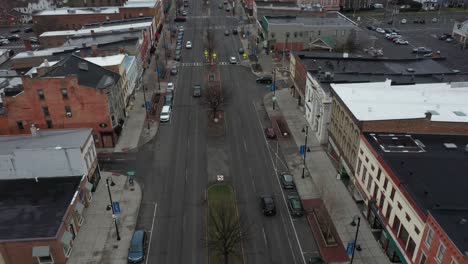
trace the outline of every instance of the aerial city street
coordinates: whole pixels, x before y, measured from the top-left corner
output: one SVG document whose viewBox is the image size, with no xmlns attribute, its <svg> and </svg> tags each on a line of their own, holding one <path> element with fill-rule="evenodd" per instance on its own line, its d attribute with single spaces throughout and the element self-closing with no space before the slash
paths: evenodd
<svg viewBox="0 0 468 264">
<path fill-rule="evenodd" d="M 0 241 L 0 264 L 224 263 L 331 264 L 357 263 L 468 264 L 468 198 L 466 194 L 468 162 L 468 2 L 460 0 L 287 1 L 223 0 L 0 0 Z"/>
</svg>

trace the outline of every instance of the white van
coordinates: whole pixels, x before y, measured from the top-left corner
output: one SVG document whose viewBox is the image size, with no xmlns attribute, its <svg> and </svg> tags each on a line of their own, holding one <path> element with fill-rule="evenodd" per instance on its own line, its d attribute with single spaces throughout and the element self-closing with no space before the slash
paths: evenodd
<svg viewBox="0 0 468 264">
<path fill-rule="evenodd" d="M 160 122 L 169 122 L 170 120 L 171 110 L 171 106 L 165 105 L 167 106 L 163 106 L 160 116 Z"/>
</svg>

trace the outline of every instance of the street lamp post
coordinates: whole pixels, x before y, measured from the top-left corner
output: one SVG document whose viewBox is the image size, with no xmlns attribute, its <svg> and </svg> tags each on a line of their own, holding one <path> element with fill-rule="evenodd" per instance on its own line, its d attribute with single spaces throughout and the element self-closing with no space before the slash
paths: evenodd
<svg viewBox="0 0 468 264">
<path fill-rule="evenodd" d="M 305 132 L 305 139 L 304 150 L 303 163 L 302 178 L 305 178 L 305 174 L 306 160 L 307 147 L 308 131 L 308 125 L 306 125 L 305 129 L 303 128 L 302 132 Z"/>
<path fill-rule="evenodd" d="M 277 71 L 275 67 L 274 71 L 273 80 L 273 110 L 275 110 L 276 99 L 275 94 L 276 96 L 276 71 Z"/>
<path fill-rule="evenodd" d="M 118 227 L 117 220 L 114 210 L 114 207 L 112 205 L 113 203 L 111 194 L 110 189 L 109 182 L 109 178 L 106 178 L 106 184 L 109 196 L 110 202 L 110 206 L 112 210 L 112 216 L 114 220 L 115 228 L 116 230 L 117 240 L 121 240 Z M 116 185 L 115 184 L 112 180 L 111 183 L 112 185 Z"/>
<path fill-rule="evenodd" d="M 351 224 L 353 226 L 357 226 L 355 236 L 353 248 L 352 254 L 351 258 L 350 263 L 351 264 L 353 263 L 355 251 L 356 249 L 357 241 L 360 225 L 360 217 L 356 215 L 357 216 L 354 216 L 352 221 Z M 357 248 L 359 251 L 360 247 L 360 246 L 358 246 Z M 356 224 L 356 220 L 357 218 L 357 222 Z"/>
</svg>

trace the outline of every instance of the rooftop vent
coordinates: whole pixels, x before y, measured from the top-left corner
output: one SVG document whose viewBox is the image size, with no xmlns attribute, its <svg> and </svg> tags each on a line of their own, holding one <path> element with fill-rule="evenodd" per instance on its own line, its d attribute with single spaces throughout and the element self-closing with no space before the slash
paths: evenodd
<svg viewBox="0 0 468 264">
<path fill-rule="evenodd" d="M 67 12 L 70 13 L 76 13 L 76 10 L 72 9 L 67 9 Z"/>
<path fill-rule="evenodd" d="M 84 71 L 88 71 L 88 64 L 85 62 L 80 62 L 78 65 L 78 67 L 79 69 Z"/>
<path fill-rule="evenodd" d="M 453 143 L 445 143 L 443 144 L 446 149 L 457 149 L 457 145 Z"/>
<path fill-rule="evenodd" d="M 413 72 L 416 71 L 412 68 L 407 68 L 406 70 L 409 72 Z"/>
<path fill-rule="evenodd" d="M 461 218 L 459 222 L 462 226 L 463 225 L 467 223 L 467 219 L 463 218 Z"/>
<path fill-rule="evenodd" d="M 458 116 L 466 116 L 466 114 L 464 112 L 460 111 L 453 111 L 454 114 Z"/>
</svg>

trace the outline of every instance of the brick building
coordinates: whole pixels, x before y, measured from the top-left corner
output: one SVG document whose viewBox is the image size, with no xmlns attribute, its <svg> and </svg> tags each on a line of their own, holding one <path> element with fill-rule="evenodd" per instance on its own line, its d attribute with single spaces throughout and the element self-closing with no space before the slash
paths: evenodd
<svg viewBox="0 0 468 264">
<path fill-rule="evenodd" d="M 110 6 L 119 6 L 123 5 L 126 1 L 127 0 L 68 0 L 66 3 L 67 6 L 72 7 L 91 7 Z"/>
<path fill-rule="evenodd" d="M 357 163 L 354 173 L 353 182 L 362 196 L 365 204 L 364 215 L 372 230 L 391 262 L 426 264 L 468 264 L 468 223 L 468 201 L 465 190 L 468 183 L 465 173 L 468 169 L 466 159 L 468 148 L 468 136 L 452 135 L 417 134 L 408 133 L 364 132 L 360 139 Z"/>
<path fill-rule="evenodd" d="M 75 30 L 80 29 L 84 26 L 91 23 L 95 23 L 144 17 L 153 17 L 153 26 L 156 30 L 163 22 L 163 12 L 162 1 L 158 0 L 150 1 L 134 1 L 130 0 L 122 6 L 108 7 L 82 8 L 57 8 L 41 11 L 33 15 L 33 24 L 35 28 L 35 32 L 39 35 L 46 31 L 69 30 Z"/>
<path fill-rule="evenodd" d="M 84 212 L 92 199 L 93 185 L 90 181 L 93 170 L 97 170 L 97 157 L 90 128 L 74 130 L 36 131 L 31 135 L 4 136 L 0 137 L 0 160 L 4 166 L 0 170 L 0 209 L 2 213 L 0 220 L 0 263 L 11 264 L 52 263 L 65 264 L 74 244 L 74 240 L 84 222 Z"/>
<path fill-rule="evenodd" d="M 355 169 L 360 133 L 371 131 L 378 132 L 413 133 L 420 133 L 462 135 L 468 135 L 468 106 L 465 102 L 468 98 L 468 88 L 465 83 L 432 83 L 405 85 L 392 85 L 391 79 L 384 82 L 371 83 L 331 84 L 332 106 L 329 130 L 329 148 L 331 155 L 335 157 L 342 173 L 352 176 Z"/>
<path fill-rule="evenodd" d="M 0 134 L 8 135 L 29 133 L 29 128 L 32 124 L 41 129 L 64 128 L 92 128 L 96 145 L 100 147 L 113 147 L 122 127 L 125 114 L 124 92 L 122 88 L 122 78 L 117 74 L 85 60 L 77 56 L 72 55 L 51 66 L 46 64 L 45 67 L 31 69 L 23 78 L 24 91 L 16 96 L 6 96 L 2 98 L 4 114 L 0 116 Z"/>
</svg>

